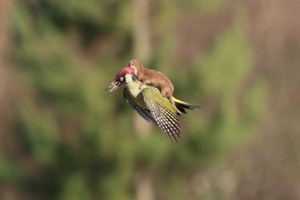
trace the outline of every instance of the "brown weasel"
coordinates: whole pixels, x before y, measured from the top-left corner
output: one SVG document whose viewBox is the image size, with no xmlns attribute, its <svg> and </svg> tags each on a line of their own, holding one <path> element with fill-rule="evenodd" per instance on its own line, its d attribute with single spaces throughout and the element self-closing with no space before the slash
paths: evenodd
<svg viewBox="0 0 300 200">
<path fill-rule="evenodd" d="M 174 103 L 171 97 L 173 96 L 174 88 L 174 87 L 172 83 L 165 75 L 158 71 L 147 69 L 137 60 L 132 60 L 129 62 L 129 66 L 133 68 L 135 70 L 135 74 L 137 77 L 142 83 L 142 85 L 140 87 L 144 84 L 149 84 L 153 86 L 158 87 L 161 91 L 162 95 L 169 99 L 172 103 Z"/>
</svg>

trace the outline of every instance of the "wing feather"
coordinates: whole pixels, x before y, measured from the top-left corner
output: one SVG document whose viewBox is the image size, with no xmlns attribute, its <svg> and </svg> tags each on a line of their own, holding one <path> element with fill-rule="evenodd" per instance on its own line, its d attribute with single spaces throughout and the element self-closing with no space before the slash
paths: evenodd
<svg viewBox="0 0 300 200">
<path fill-rule="evenodd" d="M 128 88 L 124 88 L 123 95 L 124 98 L 127 103 L 130 104 L 131 107 L 135 110 L 146 120 L 150 122 L 152 122 L 156 124 L 156 122 L 149 110 L 144 109 L 140 107 L 140 106 L 135 103 L 135 101 L 134 101 L 132 96 L 128 90 Z"/>
<path fill-rule="evenodd" d="M 180 138 L 181 134 L 180 130 L 181 131 L 179 123 L 177 118 L 177 114 L 171 111 L 167 108 L 151 98 L 147 97 L 149 96 L 145 92 L 143 97 L 146 105 L 149 109 L 158 126 L 166 135 L 172 139 L 173 138 L 177 143 Z"/>
</svg>

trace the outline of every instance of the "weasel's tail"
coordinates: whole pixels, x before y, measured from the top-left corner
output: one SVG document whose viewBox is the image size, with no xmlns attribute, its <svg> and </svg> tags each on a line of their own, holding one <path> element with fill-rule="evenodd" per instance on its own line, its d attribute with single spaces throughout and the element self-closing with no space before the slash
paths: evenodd
<svg viewBox="0 0 300 200">
<path fill-rule="evenodd" d="M 185 109 L 195 110 L 193 109 L 198 108 L 199 108 L 201 107 L 197 105 L 193 105 L 184 101 L 178 99 L 172 96 L 171 99 L 175 104 L 176 108 L 181 112 L 186 114 L 187 113 Z"/>
</svg>

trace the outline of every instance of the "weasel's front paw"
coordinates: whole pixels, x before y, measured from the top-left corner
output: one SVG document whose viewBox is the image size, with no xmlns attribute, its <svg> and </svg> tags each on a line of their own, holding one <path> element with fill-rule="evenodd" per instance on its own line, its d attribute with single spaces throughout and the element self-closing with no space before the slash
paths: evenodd
<svg viewBox="0 0 300 200">
<path fill-rule="evenodd" d="M 139 90 L 141 90 L 144 85 L 144 83 L 141 83 L 139 87 Z"/>
</svg>

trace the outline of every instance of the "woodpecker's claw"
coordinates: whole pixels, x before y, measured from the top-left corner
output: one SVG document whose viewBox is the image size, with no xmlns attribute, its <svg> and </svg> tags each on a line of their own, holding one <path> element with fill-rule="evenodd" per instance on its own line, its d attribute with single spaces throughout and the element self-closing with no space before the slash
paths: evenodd
<svg viewBox="0 0 300 200">
<path fill-rule="evenodd" d="M 114 91 L 118 89 L 119 87 L 120 89 L 120 85 L 121 83 L 117 81 L 114 81 L 104 90 L 108 92 L 108 94 L 109 94 Z"/>
</svg>

